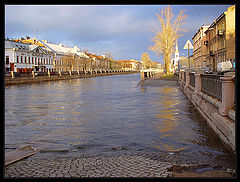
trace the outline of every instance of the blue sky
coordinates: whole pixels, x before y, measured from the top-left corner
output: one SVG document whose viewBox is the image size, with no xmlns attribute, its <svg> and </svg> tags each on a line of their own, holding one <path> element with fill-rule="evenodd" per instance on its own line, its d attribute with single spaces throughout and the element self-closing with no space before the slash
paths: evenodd
<svg viewBox="0 0 240 182">
<path fill-rule="evenodd" d="M 62 43 L 67 46 L 73 46 L 77 45 L 81 50 L 86 49 L 92 53 L 101 54 L 110 52 L 115 60 L 123 59 L 135 59 L 140 61 L 143 53 L 148 51 L 150 56 L 153 61 L 162 62 L 162 58 L 155 56 L 155 53 L 148 50 L 149 46 L 152 45 L 152 41 L 154 26 L 157 22 L 156 14 L 166 5 L 5 5 L 5 37 L 14 38 L 18 38 L 28 36 L 33 37 L 34 31 L 37 38 L 41 40 L 47 40 L 52 43 Z M 178 40 L 178 44 L 180 56 L 187 56 L 187 50 L 184 50 L 183 47 L 188 39 L 192 41 L 192 37 L 203 24 L 210 24 L 222 13 L 228 9 L 231 5 L 172 5 L 173 12 L 176 16 L 184 9 L 187 16 L 185 23 L 182 27 L 186 32 Z"/>
</svg>

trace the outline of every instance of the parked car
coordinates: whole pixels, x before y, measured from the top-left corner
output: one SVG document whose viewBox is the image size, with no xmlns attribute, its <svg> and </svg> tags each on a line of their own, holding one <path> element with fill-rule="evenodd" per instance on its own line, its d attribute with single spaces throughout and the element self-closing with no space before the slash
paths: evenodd
<svg viewBox="0 0 240 182">
<path fill-rule="evenodd" d="M 42 76 L 46 73 L 40 72 L 35 72 L 34 75 L 37 76 Z"/>
<path fill-rule="evenodd" d="M 176 69 L 174 72 L 174 73 L 179 74 L 180 69 Z"/>
<path fill-rule="evenodd" d="M 213 70 L 211 68 L 207 67 L 203 67 L 202 69 L 201 67 L 201 71 L 205 72 L 203 73 L 206 74 L 212 74 L 213 72 Z"/>
<path fill-rule="evenodd" d="M 5 72 L 5 77 L 11 77 L 11 73 L 12 72 L 9 71 Z"/>
<path fill-rule="evenodd" d="M 229 61 L 225 61 L 227 62 L 222 62 L 217 64 L 217 70 L 218 74 L 222 74 L 226 72 L 230 72 L 233 67 L 232 63 Z"/>
<path fill-rule="evenodd" d="M 16 72 L 14 72 L 14 76 L 16 77 L 20 77 L 20 73 Z"/>
</svg>

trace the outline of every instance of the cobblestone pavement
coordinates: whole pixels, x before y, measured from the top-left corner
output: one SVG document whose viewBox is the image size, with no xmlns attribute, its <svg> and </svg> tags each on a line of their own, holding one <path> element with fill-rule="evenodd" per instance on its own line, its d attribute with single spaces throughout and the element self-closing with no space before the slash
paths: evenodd
<svg viewBox="0 0 240 182">
<path fill-rule="evenodd" d="M 97 177 L 159 177 L 163 178 L 172 177 L 172 173 L 167 170 L 173 166 L 173 164 L 150 159 L 144 156 L 133 156 L 123 155 L 125 156 L 109 157 L 86 157 L 76 158 L 46 159 L 34 159 L 28 158 L 15 163 L 9 165 L 5 167 L 5 178 L 34 177 Z"/>
</svg>

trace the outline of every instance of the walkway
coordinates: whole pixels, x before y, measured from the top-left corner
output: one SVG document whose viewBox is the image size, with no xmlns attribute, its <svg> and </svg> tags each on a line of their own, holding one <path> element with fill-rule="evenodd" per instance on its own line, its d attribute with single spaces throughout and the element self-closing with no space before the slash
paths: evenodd
<svg viewBox="0 0 240 182">
<path fill-rule="evenodd" d="M 174 86 L 174 87 L 178 85 L 177 80 L 172 79 L 168 79 L 164 80 L 165 79 L 160 79 L 163 74 L 164 73 L 160 73 L 158 74 L 153 77 L 149 78 L 145 80 L 141 80 L 138 85 L 139 86 L 144 87 L 148 87 L 148 86 L 152 87 L 156 87 L 171 86 L 169 87 L 173 86 Z"/>
<path fill-rule="evenodd" d="M 166 177 L 172 177 L 172 173 L 167 170 L 174 165 L 168 162 L 161 162 L 157 160 L 150 159 L 144 156 L 136 156 L 124 155 L 126 156 L 110 157 L 96 157 L 64 158 L 55 160 L 50 158 L 32 159 L 31 158 L 22 160 L 18 162 L 8 165 L 5 169 L 5 177 L 69 177 Z"/>
</svg>

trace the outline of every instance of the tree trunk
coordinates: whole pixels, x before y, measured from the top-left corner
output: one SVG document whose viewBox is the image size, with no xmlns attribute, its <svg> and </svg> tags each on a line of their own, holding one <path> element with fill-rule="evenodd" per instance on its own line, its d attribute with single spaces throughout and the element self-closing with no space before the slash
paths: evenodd
<svg viewBox="0 0 240 182">
<path fill-rule="evenodd" d="M 165 61 L 165 68 L 166 74 L 169 74 L 170 72 L 170 58 L 169 54 L 166 54 L 164 60 L 165 58 L 164 63 Z"/>
</svg>

